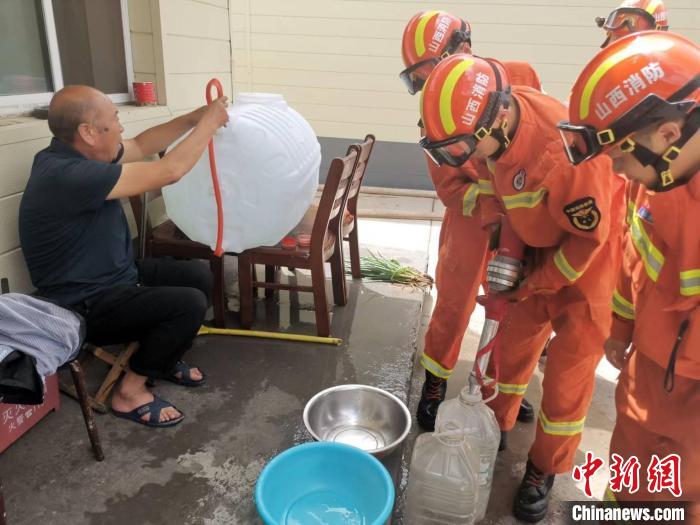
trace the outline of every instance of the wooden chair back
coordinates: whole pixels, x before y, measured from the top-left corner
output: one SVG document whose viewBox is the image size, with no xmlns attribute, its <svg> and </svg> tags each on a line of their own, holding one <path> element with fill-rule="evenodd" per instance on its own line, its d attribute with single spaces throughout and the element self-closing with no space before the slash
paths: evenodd
<svg viewBox="0 0 700 525">
<path fill-rule="evenodd" d="M 348 196 L 347 209 L 355 218 L 357 214 L 357 206 L 358 198 L 362 183 L 375 141 L 375 136 L 369 133 L 365 138 L 363 142 L 358 145 L 353 144 L 349 147 L 348 152 L 354 148 L 358 150 L 358 159 L 350 186 Z"/>
<path fill-rule="evenodd" d="M 334 158 L 330 166 L 312 229 L 310 253 L 323 253 L 323 249 L 329 235 L 334 235 L 337 243 L 343 241 L 337 238 L 341 235 L 340 230 L 342 215 L 347 202 L 348 192 L 358 157 L 358 149 L 354 149 L 345 156 Z"/>
</svg>

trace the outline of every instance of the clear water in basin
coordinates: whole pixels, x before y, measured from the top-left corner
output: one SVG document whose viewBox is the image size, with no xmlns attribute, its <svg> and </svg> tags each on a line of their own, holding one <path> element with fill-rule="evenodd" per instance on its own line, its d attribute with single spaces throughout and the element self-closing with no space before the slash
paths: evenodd
<svg viewBox="0 0 700 525">
<path fill-rule="evenodd" d="M 284 519 L 284 525 L 366 525 L 367 523 L 364 515 L 347 495 L 343 495 L 333 491 L 318 491 L 304 495 L 291 504 Z"/>
<path fill-rule="evenodd" d="M 346 444 L 359 448 L 365 451 L 373 451 L 386 446 L 386 439 L 381 433 L 373 429 L 357 425 L 341 425 L 330 430 L 324 438 L 324 440 Z"/>
</svg>

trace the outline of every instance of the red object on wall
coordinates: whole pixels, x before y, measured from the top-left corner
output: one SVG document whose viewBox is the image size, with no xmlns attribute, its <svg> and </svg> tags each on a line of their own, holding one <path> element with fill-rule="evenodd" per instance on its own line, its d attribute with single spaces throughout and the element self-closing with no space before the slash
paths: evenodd
<svg viewBox="0 0 700 525">
<path fill-rule="evenodd" d="M 43 418 L 48 413 L 59 408 L 59 395 L 57 374 L 46 377 L 46 390 L 44 403 L 40 405 L 24 405 L 0 403 L 0 453 L 7 448 Z"/>
<path fill-rule="evenodd" d="M 133 82 L 133 88 L 136 104 L 141 106 L 146 105 L 157 105 L 157 96 L 155 86 L 153 82 Z"/>
</svg>

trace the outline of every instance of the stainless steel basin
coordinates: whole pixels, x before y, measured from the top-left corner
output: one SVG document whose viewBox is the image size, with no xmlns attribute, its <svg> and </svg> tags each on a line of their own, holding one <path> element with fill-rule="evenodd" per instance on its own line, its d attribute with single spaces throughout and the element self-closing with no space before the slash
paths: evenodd
<svg viewBox="0 0 700 525">
<path fill-rule="evenodd" d="M 411 424 L 410 414 L 405 404 L 395 396 L 381 389 L 365 385 L 340 385 L 320 392 L 310 399 L 305 408 L 303 415 L 304 422 L 311 435 L 318 441 L 330 441 L 348 444 L 366 451 L 377 457 L 388 455 L 404 440 L 410 430 Z"/>
</svg>

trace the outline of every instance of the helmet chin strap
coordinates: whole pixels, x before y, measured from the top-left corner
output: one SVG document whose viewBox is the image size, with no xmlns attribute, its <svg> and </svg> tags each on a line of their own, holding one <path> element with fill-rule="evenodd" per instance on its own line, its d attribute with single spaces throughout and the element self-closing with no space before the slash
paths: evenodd
<svg viewBox="0 0 700 525">
<path fill-rule="evenodd" d="M 509 146 L 511 142 L 506 133 L 505 130 L 507 128 L 508 122 L 506 118 L 504 118 L 502 124 L 497 128 L 491 130 L 490 136 L 498 141 L 499 145 L 498 149 L 490 156 L 492 159 L 497 160 L 506 150 Z"/>
<path fill-rule="evenodd" d="M 682 129 L 680 137 L 661 154 L 657 154 L 646 147 L 628 138 L 621 144 L 621 150 L 634 156 L 637 161 L 644 166 L 652 166 L 657 174 L 657 184 L 651 189 L 657 192 L 662 192 L 670 190 L 685 183 L 684 181 L 676 180 L 671 169 L 671 164 L 679 155 L 683 147 L 695 134 L 700 126 L 700 105 L 691 112 Z"/>
<path fill-rule="evenodd" d="M 499 94 L 498 99 L 498 104 L 492 110 L 492 116 L 488 117 L 491 122 L 488 129 L 484 127 L 477 132 L 476 136 L 479 141 L 487 136 L 491 136 L 498 142 L 499 146 L 497 150 L 489 157 L 496 161 L 505 151 L 509 147 L 511 142 L 505 131 L 508 126 L 508 110 L 512 102 L 512 93 L 510 85 L 504 86 L 503 80 L 494 60 L 485 59 L 493 70 L 496 80 L 496 90 Z M 500 114 L 503 121 L 497 127 L 495 124 Z M 485 131 L 480 137 L 479 133 L 480 131 Z"/>
<path fill-rule="evenodd" d="M 507 134 L 508 124 L 507 113 L 506 113 L 510 106 L 512 100 L 506 100 L 503 104 L 502 109 L 504 113 L 501 124 L 497 127 L 492 127 L 489 134 L 492 137 L 497 141 L 499 145 L 497 150 L 490 156 L 491 159 L 498 160 L 511 144 L 511 141 Z"/>
</svg>

